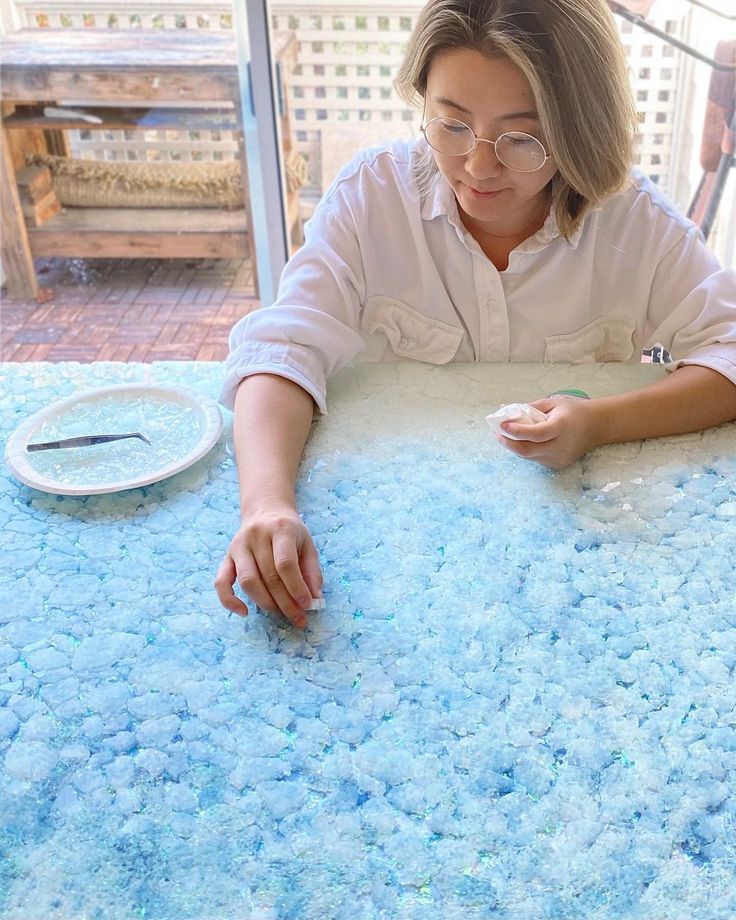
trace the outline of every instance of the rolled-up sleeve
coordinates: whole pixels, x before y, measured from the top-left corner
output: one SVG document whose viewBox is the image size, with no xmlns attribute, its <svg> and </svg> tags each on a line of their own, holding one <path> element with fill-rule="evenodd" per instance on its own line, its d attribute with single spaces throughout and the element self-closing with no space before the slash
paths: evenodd
<svg viewBox="0 0 736 920">
<path fill-rule="evenodd" d="M 653 282 L 648 314 L 647 346 L 662 345 L 670 352 L 672 361 L 664 366 L 671 371 L 688 364 L 702 365 L 717 371 L 736 384 L 736 273 L 721 268 L 716 258 L 707 248 L 698 229 L 693 226 L 665 255 L 658 264 Z"/>
<path fill-rule="evenodd" d="M 360 250 L 355 234 L 342 217 L 343 212 L 349 219 L 350 209 L 343 207 L 339 188 L 325 198 L 305 228 L 305 242 L 284 269 L 276 302 L 253 312 L 236 323 L 229 337 L 230 350 L 219 402 L 232 410 L 238 386 L 242 379 L 253 374 L 270 373 L 292 380 L 312 395 L 320 412 L 326 413 L 326 381 L 330 375 L 352 361 L 366 344 L 359 330 L 360 306 L 364 298 L 365 288 Z"/>
</svg>

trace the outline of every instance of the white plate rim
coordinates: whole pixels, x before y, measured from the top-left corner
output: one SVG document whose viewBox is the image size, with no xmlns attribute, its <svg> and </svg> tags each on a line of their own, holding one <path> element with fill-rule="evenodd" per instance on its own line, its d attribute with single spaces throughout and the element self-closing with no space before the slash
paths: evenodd
<svg viewBox="0 0 736 920">
<path fill-rule="evenodd" d="M 14 476 L 26 485 L 43 492 L 54 494 L 75 496 L 105 494 L 137 488 L 157 482 L 170 477 L 196 463 L 215 445 L 223 429 L 222 413 L 214 400 L 187 389 L 164 385 L 141 383 L 128 383 L 84 390 L 55 401 L 24 420 L 7 440 L 5 452 L 5 462 Z M 48 420 L 79 403 L 111 395 L 138 392 L 144 395 L 167 398 L 181 405 L 188 404 L 200 410 L 205 420 L 205 429 L 197 445 L 179 460 L 158 469 L 147 475 L 100 486 L 93 484 L 70 485 L 39 474 L 28 461 L 27 445 L 35 432 Z"/>
</svg>

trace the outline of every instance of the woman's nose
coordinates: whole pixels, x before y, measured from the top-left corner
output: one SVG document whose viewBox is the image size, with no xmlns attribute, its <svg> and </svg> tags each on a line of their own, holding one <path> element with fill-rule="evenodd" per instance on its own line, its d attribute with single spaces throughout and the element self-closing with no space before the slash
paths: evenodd
<svg viewBox="0 0 736 920">
<path fill-rule="evenodd" d="M 475 147 L 470 153 L 466 155 L 466 168 L 469 174 L 478 179 L 486 178 L 498 175 L 505 168 L 496 155 L 494 144 L 489 141 L 479 140 Z"/>
</svg>

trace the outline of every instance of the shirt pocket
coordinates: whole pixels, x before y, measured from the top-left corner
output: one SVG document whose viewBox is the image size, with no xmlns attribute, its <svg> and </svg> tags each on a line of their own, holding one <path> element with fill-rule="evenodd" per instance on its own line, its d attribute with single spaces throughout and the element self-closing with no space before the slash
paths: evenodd
<svg viewBox="0 0 736 920">
<path fill-rule="evenodd" d="M 609 316 L 600 318 L 572 333 L 545 337 L 545 361 L 551 363 L 571 363 L 576 364 L 589 363 L 624 362 L 631 360 L 634 354 L 635 344 L 636 322 L 633 318 L 625 316 Z"/>
<path fill-rule="evenodd" d="M 386 335 L 394 353 L 403 357 L 435 364 L 444 364 L 450 362 L 456 353 L 464 334 L 463 329 L 426 316 L 404 303 L 384 296 L 372 296 L 366 300 L 362 311 L 361 326 L 368 333 L 382 332 Z"/>
</svg>

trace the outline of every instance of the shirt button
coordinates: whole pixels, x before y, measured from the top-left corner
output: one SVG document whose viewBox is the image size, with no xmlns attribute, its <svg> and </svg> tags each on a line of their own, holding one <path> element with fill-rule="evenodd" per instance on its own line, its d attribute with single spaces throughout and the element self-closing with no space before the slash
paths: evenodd
<svg viewBox="0 0 736 920">
<path fill-rule="evenodd" d="M 399 343 L 399 347 L 403 349 L 406 349 L 409 345 L 409 339 L 405 336 L 401 336 Z"/>
</svg>

